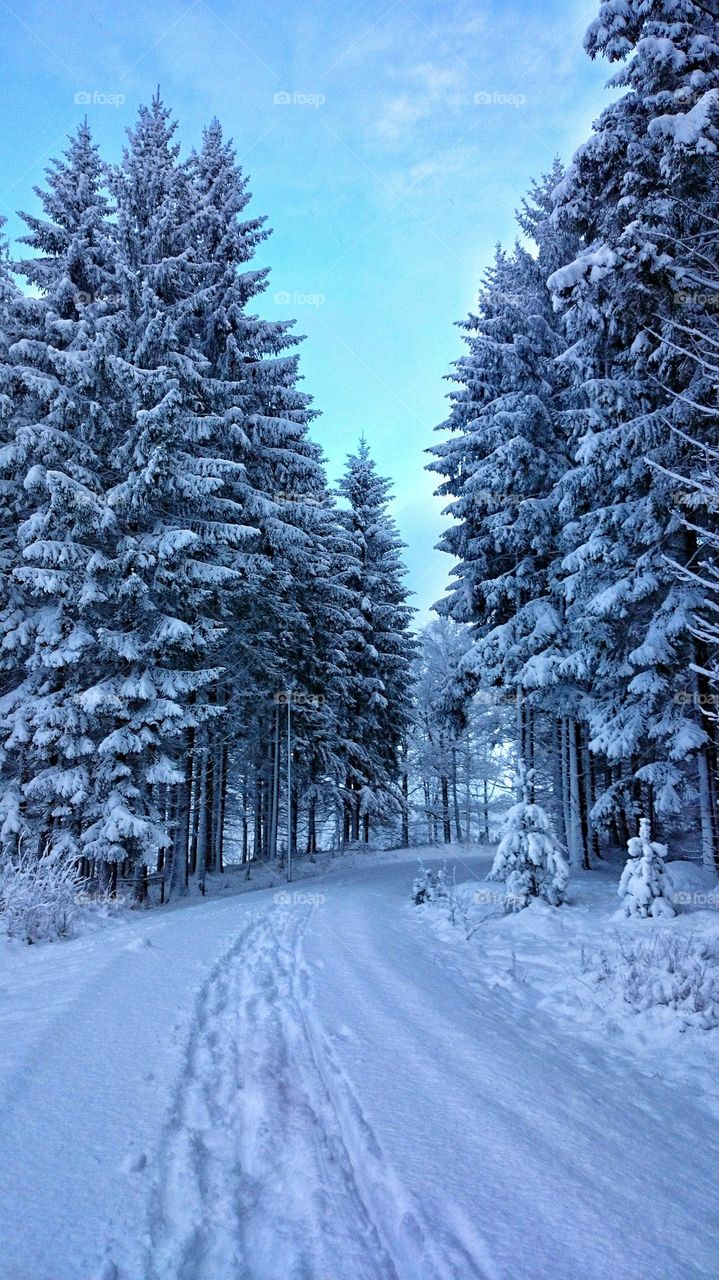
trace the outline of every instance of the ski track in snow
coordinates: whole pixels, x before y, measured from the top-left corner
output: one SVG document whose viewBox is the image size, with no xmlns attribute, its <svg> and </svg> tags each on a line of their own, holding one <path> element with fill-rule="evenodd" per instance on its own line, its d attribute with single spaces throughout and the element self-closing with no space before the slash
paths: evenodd
<svg viewBox="0 0 719 1280">
<path fill-rule="evenodd" d="M 419 1208 L 393 1178 L 361 1106 L 334 1055 L 330 1041 L 306 1013 L 311 1004 L 309 973 L 301 958 L 301 937 L 311 920 L 312 910 L 302 914 L 278 912 L 261 916 L 215 964 L 198 995 L 180 1077 L 161 1144 L 145 1242 L 145 1273 L 149 1280 L 278 1280 L 336 1280 L 339 1271 L 348 1280 L 479 1280 L 482 1274 L 449 1229 L 428 1226 Z"/>
</svg>

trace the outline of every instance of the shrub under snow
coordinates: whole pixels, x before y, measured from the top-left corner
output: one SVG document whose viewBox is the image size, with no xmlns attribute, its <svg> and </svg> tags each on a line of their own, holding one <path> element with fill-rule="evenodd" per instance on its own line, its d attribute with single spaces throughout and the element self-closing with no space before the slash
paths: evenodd
<svg viewBox="0 0 719 1280">
<path fill-rule="evenodd" d="M 637 939 L 616 938 L 614 945 L 583 959 L 583 971 L 598 992 L 635 1014 L 658 1008 L 668 1008 L 679 1014 L 686 1024 L 707 1030 L 719 1026 L 719 952 L 715 941 L 690 936 L 680 937 L 663 934 Z"/>
<path fill-rule="evenodd" d="M 674 891 L 672 881 L 666 870 L 664 860 L 667 854 L 667 847 L 651 840 L 649 819 L 640 818 L 638 837 L 631 837 L 628 842 L 629 857 L 621 877 L 618 892 L 627 915 L 644 917 L 671 916 L 676 914 L 671 902 Z"/>
<path fill-rule="evenodd" d="M 78 913 L 77 896 L 81 883 L 74 864 L 61 857 L 39 858 L 28 853 L 22 853 L 4 866 L 0 875 L 0 923 L 8 935 L 32 943 L 72 935 L 75 930 Z"/>
<path fill-rule="evenodd" d="M 513 806 L 507 815 L 489 879 L 506 881 L 507 909 L 519 910 L 527 906 L 532 898 L 542 898 L 552 905 L 559 905 L 563 901 L 569 878 L 569 867 L 561 847 L 554 834 L 549 817 L 540 805 L 528 802 L 526 798 Z"/>
<path fill-rule="evenodd" d="M 448 898 L 448 893 L 446 882 L 446 865 L 436 872 L 428 868 L 420 861 L 419 866 L 419 871 L 413 883 L 412 894 L 412 901 L 417 905 Z"/>
</svg>

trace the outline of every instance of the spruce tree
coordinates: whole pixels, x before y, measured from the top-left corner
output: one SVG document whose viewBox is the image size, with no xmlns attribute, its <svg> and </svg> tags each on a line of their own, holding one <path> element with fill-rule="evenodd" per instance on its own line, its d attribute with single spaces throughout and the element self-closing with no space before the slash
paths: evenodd
<svg viewBox="0 0 719 1280">
<path fill-rule="evenodd" d="M 459 581 L 439 607 L 441 612 L 474 625 L 476 675 L 490 683 L 541 683 L 532 660 L 563 627 L 551 595 L 549 575 L 556 552 L 560 524 L 553 489 L 568 464 L 560 412 L 567 383 L 566 370 L 556 360 L 565 347 L 545 287 L 546 275 L 566 240 L 550 230 L 551 192 L 561 173 L 557 166 L 545 180 L 534 187 L 519 216 L 522 229 L 534 240 L 539 251 L 535 257 L 518 244 L 511 256 L 498 249 L 480 295 L 480 311 L 463 324 L 470 353 L 459 360 L 450 376 L 453 383 L 451 417 L 437 429 L 452 434 L 431 450 L 437 458 L 429 467 L 446 477 L 437 492 L 452 499 L 447 509 L 455 521 L 446 531 L 439 546 L 460 560 L 455 573 Z"/>
<path fill-rule="evenodd" d="M 81 831 L 91 789 L 90 770 L 97 744 L 91 719 L 78 700 L 94 670 L 98 589 L 93 576 L 110 521 L 104 499 L 106 452 L 113 434 L 105 396 L 104 364 L 115 303 L 112 233 L 105 189 L 105 170 L 86 123 L 79 127 L 64 156 L 49 166 L 47 189 L 38 191 L 44 217 L 24 215 L 29 231 L 23 239 L 36 253 L 15 267 L 40 295 L 16 297 L 13 309 L 14 341 L 7 352 L 4 371 L 13 408 L 7 421 L 11 438 L 5 455 L 16 497 L 8 516 L 8 567 L 12 577 L 12 606 L 6 616 L 3 646 L 14 670 L 3 706 L 6 734 L 8 793 L 17 800 L 17 833 L 33 841 L 37 852 L 82 856 Z"/>
<path fill-rule="evenodd" d="M 0 635 L 17 634 L 19 613 L 18 585 L 12 576 L 16 557 L 15 516 L 20 500 L 20 477 L 14 462 L 14 380 L 9 355 L 16 321 L 18 294 L 11 278 L 8 247 L 4 232 L 6 219 L 0 214 L 0 601 Z M 3 724 L 3 731 L 0 737 L 0 775 L 3 791 L 0 801 L 0 857 L 6 849 L 15 849 L 22 830 L 21 795 L 18 762 L 7 734 L 8 721 L 13 711 L 17 681 L 15 656 L 0 645 L 0 714 Z"/>
<path fill-rule="evenodd" d="M 346 709 L 347 783 L 346 834 L 357 840 L 361 827 L 366 842 L 372 815 L 383 818 L 401 807 L 399 783 L 401 749 L 411 714 L 411 664 L 415 646 L 409 628 L 411 617 L 401 555 L 403 545 L 388 509 L 391 491 L 390 482 L 379 475 L 364 437 L 355 454 L 349 456 L 338 490 L 348 505 L 339 513 L 354 547 L 354 565 L 348 565 L 348 584 L 354 596 L 353 627 L 345 638 L 346 667 L 348 680 Z"/>
<path fill-rule="evenodd" d="M 470 629 L 444 617 L 428 624 L 417 636 L 417 651 L 413 665 L 413 711 L 411 737 L 413 766 L 419 773 L 425 788 L 426 810 L 441 823 L 444 844 L 452 841 L 452 821 L 456 840 L 461 843 L 463 837 L 458 788 L 458 760 L 470 717 L 470 703 L 462 676 L 462 663 L 472 643 Z"/>
<path fill-rule="evenodd" d="M 103 599 L 103 618 L 98 637 L 97 680 L 82 694 L 82 706 L 91 708 L 103 727 L 85 847 L 90 856 L 152 868 L 168 854 L 168 793 L 181 784 L 188 734 L 218 713 L 207 691 L 218 677 L 217 650 L 223 634 L 221 597 L 239 575 L 228 557 L 244 536 L 236 507 L 226 493 L 240 467 L 225 454 L 226 399 L 196 341 L 197 291 L 203 280 L 192 254 L 192 190 L 187 165 L 180 163 L 175 124 L 158 95 L 141 112 L 112 185 L 117 203 L 117 275 L 122 302 L 111 388 L 118 437 L 106 499 L 114 520 L 113 545 L 98 573 Z"/>
<path fill-rule="evenodd" d="M 623 64 L 611 84 L 627 91 L 600 115 L 593 135 L 577 154 L 558 195 L 557 223 L 585 241 L 582 251 L 549 279 L 556 298 L 564 309 L 576 389 L 583 411 L 575 417 L 572 445 L 574 465 L 563 482 L 563 500 L 573 516 L 566 526 L 562 592 L 572 603 L 572 648 L 591 680 L 590 718 L 593 750 L 604 755 L 616 776 L 598 809 L 605 819 L 627 803 L 669 816 L 700 787 L 704 859 L 711 866 L 717 849 L 710 781 L 714 755 L 711 727 L 687 693 L 696 651 L 690 623 L 702 593 L 671 569 L 671 561 L 685 567 L 698 551 L 682 522 L 677 479 L 686 447 L 672 427 L 672 414 L 693 370 L 674 339 L 682 324 L 675 301 L 687 286 L 686 249 L 700 229 L 702 193 L 711 182 L 705 161 L 694 164 L 682 148 L 694 121 L 713 112 L 717 69 L 716 20 L 691 0 L 645 5 L 634 0 L 624 5 L 604 4 L 586 39 L 588 52 Z M 711 419 L 695 412 L 693 426 L 697 439 L 706 441 Z M 667 137 L 681 138 L 673 171 L 667 157 Z"/>
<path fill-rule="evenodd" d="M 573 392 L 567 341 L 545 285 L 547 276 L 579 242 L 577 237 L 553 226 L 553 192 L 563 175 L 557 162 L 548 175 L 532 186 L 517 215 L 520 228 L 534 252 L 518 243 L 511 255 L 499 248 L 484 280 L 477 314 L 462 324 L 469 351 L 453 367 L 450 417 L 438 429 L 449 436 L 431 450 L 435 457 L 429 468 L 445 477 L 437 493 L 451 499 L 446 511 L 454 518 L 438 545 L 460 562 L 453 572 L 457 581 L 437 607 L 440 613 L 471 624 L 475 645 L 462 664 L 467 689 L 496 687 L 515 702 L 517 751 L 541 784 L 548 784 L 547 761 L 559 756 L 555 773 L 558 816 L 562 814 L 561 790 L 571 796 L 568 841 L 576 861 L 588 860 L 579 811 L 577 752 L 581 749 L 582 671 L 568 660 L 566 602 L 557 586 L 566 511 L 557 488 L 568 468 Z M 565 769 L 559 731 L 572 745 L 571 759 Z"/>
<path fill-rule="evenodd" d="M 506 881 L 507 910 L 520 910 L 528 906 L 534 898 L 542 898 L 552 906 L 559 906 L 564 900 L 569 878 L 569 867 L 561 847 L 553 831 L 550 818 L 541 806 L 528 800 L 529 780 L 525 776 L 522 787 L 522 798 L 512 807 L 507 815 L 489 879 Z"/>
<path fill-rule="evenodd" d="M 297 342 L 289 321 L 267 321 L 248 310 L 254 298 L 267 288 L 267 269 L 254 267 L 251 261 L 268 234 L 264 218 L 247 219 L 248 187 L 230 142 L 224 140 L 219 122 L 213 121 L 189 163 L 194 212 L 192 221 L 194 250 L 202 283 L 197 293 L 198 343 L 228 404 L 225 451 L 238 465 L 231 491 L 244 533 L 230 560 L 239 576 L 225 596 L 226 630 L 222 648 L 223 665 L 236 679 L 221 683 L 218 699 L 228 706 L 230 726 L 249 746 L 257 793 L 268 820 L 257 827 L 262 853 L 274 852 L 277 840 L 278 772 L 278 693 L 294 689 L 295 770 L 296 790 L 311 789 L 308 801 L 314 813 L 319 787 L 336 791 L 338 769 L 332 710 L 337 676 L 336 646 L 331 639 L 345 630 L 341 589 L 335 575 L 333 546 L 338 534 L 320 451 L 307 432 L 314 414 L 308 396 L 299 389 Z M 235 675 L 243 672 L 242 688 Z"/>
<path fill-rule="evenodd" d="M 639 821 L 639 835 L 629 838 L 628 847 L 629 856 L 624 868 L 618 889 L 625 913 L 630 916 L 647 917 L 674 916 L 676 911 L 672 905 L 673 885 L 665 867 L 667 852 L 666 846 L 652 840 L 649 820 L 642 817 Z"/>
</svg>

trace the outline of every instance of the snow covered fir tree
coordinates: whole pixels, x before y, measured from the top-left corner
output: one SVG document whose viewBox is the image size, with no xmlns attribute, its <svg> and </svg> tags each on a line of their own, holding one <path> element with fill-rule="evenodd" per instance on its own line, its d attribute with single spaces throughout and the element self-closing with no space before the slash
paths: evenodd
<svg viewBox="0 0 719 1280">
<path fill-rule="evenodd" d="M 650 827 L 647 818 L 641 818 L 639 824 L 639 834 L 630 838 L 628 845 L 629 857 L 621 877 L 618 892 L 627 915 L 649 916 L 674 915 L 674 909 L 671 903 L 672 885 L 665 866 L 667 847 L 651 839 Z"/>
<path fill-rule="evenodd" d="M 528 799 L 533 779 L 523 766 L 519 766 L 518 783 L 519 799 L 508 812 L 489 878 L 506 882 L 507 906 L 509 910 L 519 910 L 528 905 L 533 898 L 542 898 L 552 906 L 558 906 L 563 902 L 569 878 L 569 867 L 551 825 L 551 821 L 543 808 Z"/>
</svg>

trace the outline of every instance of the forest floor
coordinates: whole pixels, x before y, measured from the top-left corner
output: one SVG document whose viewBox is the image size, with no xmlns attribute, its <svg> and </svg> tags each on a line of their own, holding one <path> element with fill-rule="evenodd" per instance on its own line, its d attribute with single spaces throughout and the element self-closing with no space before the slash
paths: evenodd
<svg viewBox="0 0 719 1280">
<path fill-rule="evenodd" d="M 488 1280 L 688 1280 L 719 1276 L 719 1213 L 715 1183 L 719 1159 L 718 1040 L 710 998 L 719 914 L 703 905 L 668 921 L 633 923 L 615 919 L 617 867 L 574 876 L 569 904 L 555 911 L 539 904 L 516 916 L 502 916 L 487 875 L 490 853 L 448 857 L 453 899 L 417 908 L 409 902 L 417 851 L 335 864 L 310 881 L 158 911 L 138 912 L 73 940 L 30 948 L 0 942 L 0 1277 L 4 1280 Z M 650 983 L 644 968 L 647 944 L 656 951 Z"/>
</svg>

